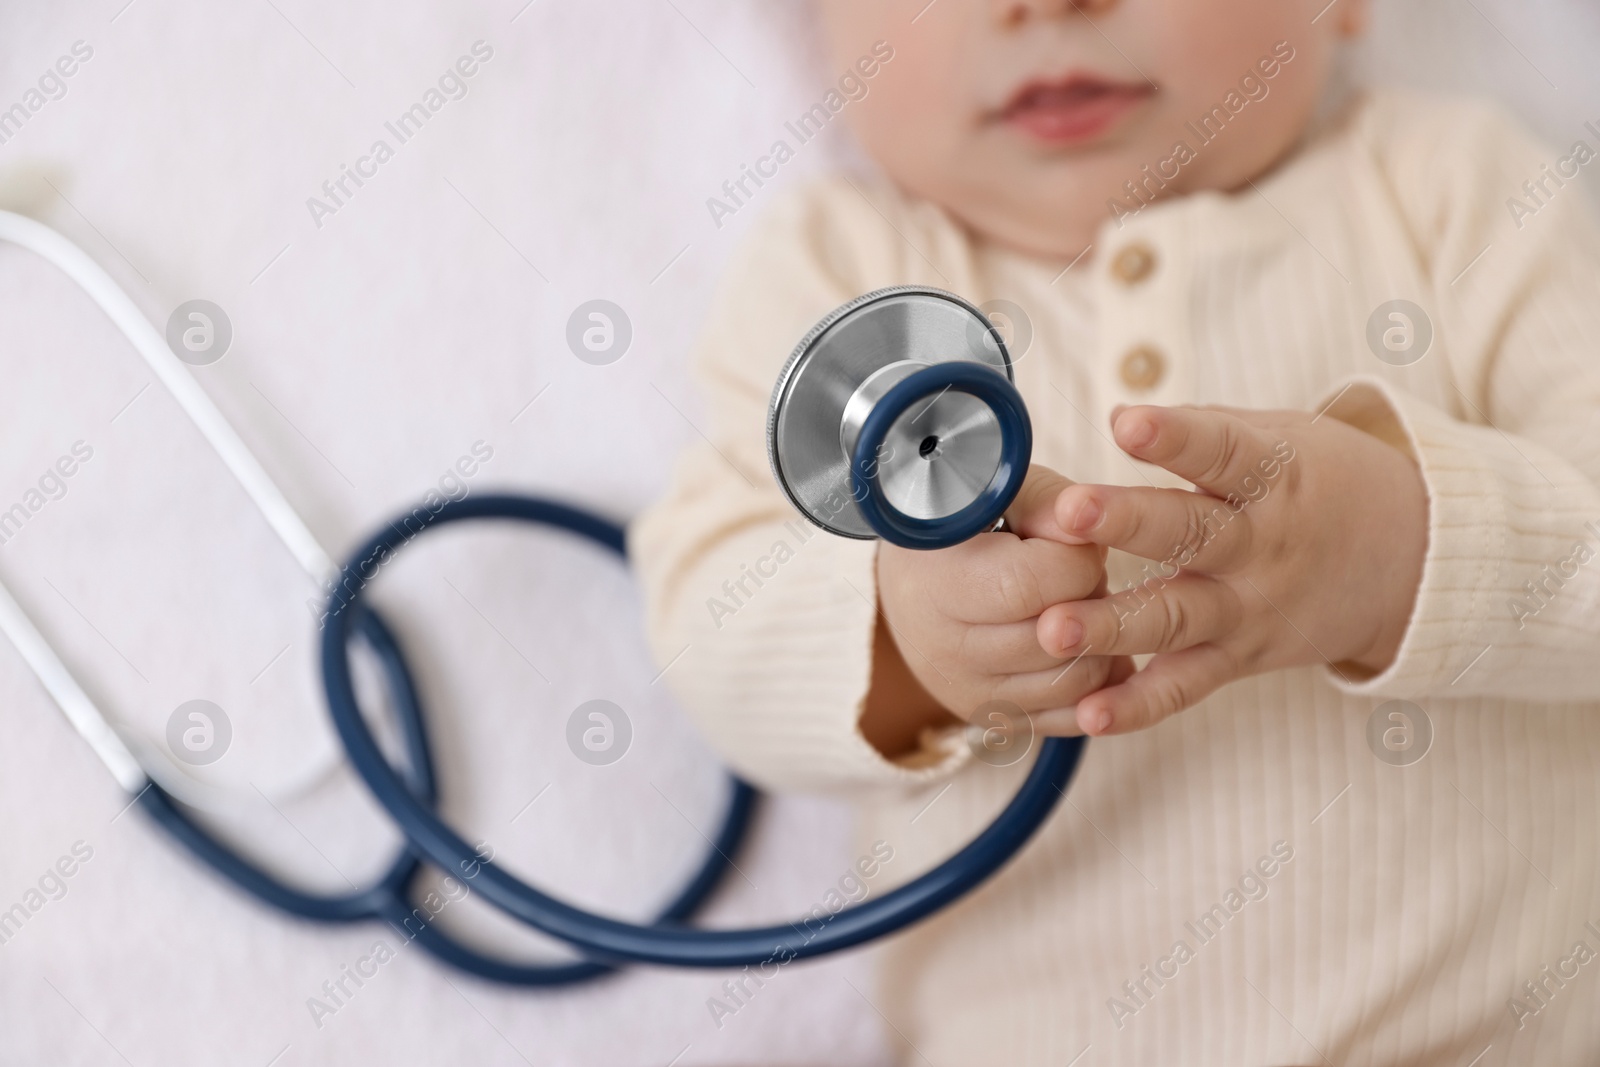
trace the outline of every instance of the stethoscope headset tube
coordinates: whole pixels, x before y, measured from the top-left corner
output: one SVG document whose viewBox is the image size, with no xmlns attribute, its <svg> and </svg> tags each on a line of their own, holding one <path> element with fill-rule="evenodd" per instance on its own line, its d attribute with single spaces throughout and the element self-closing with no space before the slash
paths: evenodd
<svg viewBox="0 0 1600 1067">
<path fill-rule="evenodd" d="M 379 615 L 363 603 L 363 572 L 369 560 L 392 555 L 416 534 L 396 520 L 366 542 L 338 572 L 321 639 L 320 660 L 331 715 L 353 766 L 408 839 L 375 884 L 349 893 L 318 894 L 291 887 L 221 841 L 186 811 L 187 804 L 153 777 L 1 583 L 0 625 L 75 729 L 140 808 L 195 858 L 248 895 L 286 913 L 322 924 L 382 920 L 450 966 L 490 980 L 521 986 L 562 985 L 599 977 L 625 961 L 701 967 L 730 967 L 818 956 L 892 933 L 953 902 L 991 876 L 1022 848 L 1060 800 L 1085 746 L 1082 738 L 1046 740 L 1021 789 L 994 823 L 946 862 L 896 890 L 826 917 L 764 928 L 708 931 L 683 926 L 724 877 L 750 824 L 756 793 L 735 777 L 719 831 L 700 866 L 649 926 L 597 916 L 544 894 L 482 857 L 436 814 L 437 786 L 422 704 L 397 638 Z M 0 239 L 31 249 L 72 277 L 119 328 L 202 433 L 306 573 L 318 581 L 335 570 L 332 560 L 230 424 L 131 300 L 91 258 L 55 231 L 22 216 L 0 211 Z M 1020 399 L 1011 388 L 1004 344 L 994 335 L 994 353 L 977 353 L 979 361 L 998 360 L 999 371 L 982 370 L 1006 388 L 941 363 L 907 379 L 864 424 L 857 455 L 874 456 L 893 418 L 918 396 L 947 387 L 970 393 L 989 405 L 1008 440 L 999 471 L 975 504 L 999 514 L 1009 502 L 1026 464 L 1031 431 Z M 453 938 L 410 900 L 418 879 L 428 864 L 468 881 L 489 904 L 577 949 L 587 959 L 557 964 L 518 963 L 491 957 Z M 508 519 L 559 528 L 625 556 L 624 532 L 610 521 L 558 502 L 500 494 L 470 498 L 403 517 L 413 531 L 471 519 Z M 780 394 L 796 363 L 812 346 L 844 335 L 833 327 L 883 300 L 926 301 L 963 340 L 969 326 L 986 338 L 994 333 L 980 311 L 950 293 L 900 286 L 855 300 L 824 321 L 802 343 L 780 381 Z M 402 749 L 397 765 L 389 764 L 362 715 L 351 681 L 349 652 L 358 637 L 375 653 L 397 714 Z M 874 475 L 857 484 L 880 521 L 832 531 L 851 538 L 902 531 L 931 548 L 929 531 L 888 503 Z M 943 528 L 943 544 L 963 539 L 973 525 L 967 509 Z M 811 520 L 833 530 L 798 498 L 773 451 L 779 483 Z M 848 357 L 848 344 L 828 358 Z"/>
<path fill-rule="evenodd" d="M 247 894 L 277 909 L 310 921 L 339 924 L 381 920 L 443 963 L 481 978 L 515 986 L 557 986 L 578 983 L 611 973 L 615 967 L 586 960 L 554 964 L 516 963 L 483 954 L 447 934 L 413 903 L 412 890 L 425 868 L 419 853 L 407 842 L 382 875 L 371 887 L 346 894 L 315 894 L 286 885 L 211 835 L 168 793 L 152 780 L 137 796 L 138 807 L 200 861 Z M 396 711 L 404 760 L 397 772 L 410 796 L 429 808 L 437 802 L 436 780 L 422 706 L 413 679 L 394 634 L 372 607 L 363 607 L 350 616 L 351 635 L 362 638 L 377 657 Z M 717 839 L 697 871 L 660 914 L 658 922 L 679 922 L 691 916 L 715 889 L 750 822 L 755 796 L 748 786 L 737 781 Z M 474 868 L 457 868 L 453 873 L 470 884 Z"/>
<path fill-rule="evenodd" d="M 477 853 L 387 761 L 361 711 L 351 682 L 350 643 L 361 630 L 366 584 L 359 575 L 371 560 L 387 559 L 420 534 L 449 523 L 482 519 L 507 519 L 559 528 L 624 554 L 623 531 L 603 518 L 554 501 L 514 495 L 486 495 L 450 502 L 436 512 L 408 516 L 409 529 L 391 522 L 351 555 L 331 598 L 321 639 L 321 665 L 331 717 L 355 769 L 422 859 L 456 876 L 472 871 L 472 890 L 510 916 L 574 947 L 594 962 L 569 966 L 592 967 L 628 962 L 708 968 L 735 967 L 818 956 L 888 935 L 950 904 L 986 880 L 1022 848 L 1063 796 L 1084 747 L 1082 738 L 1046 740 L 1025 782 L 999 817 L 964 848 L 938 866 L 901 887 L 818 920 L 734 930 L 691 929 L 680 924 L 693 908 L 669 907 L 656 925 L 629 923 L 588 912 L 538 890 Z M 736 779 L 728 816 L 702 871 L 688 888 L 709 890 L 730 860 L 748 814 L 751 788 Z M 445 950 L 435 954 L 453 963 Z"/>
<path fill-rule="evenodd" d="M 550 965 L 513 963 L 489 957 L 451 938 L 410 900 L 424 862 L 410 845 L 403 847 L 374 885 L 348 893 L 320 894 L 297 889 L 270 874 L 219 839 L 189 814 L 183 788 L 172 791 L 139 759 L 1 582 L 0 626 L 69 721 L 136 805 L 194 858 L 255 900 L 305 920 L 326 923 L 384 921 L 444 962 L 487 979 L 524 986 L 569 984 L 609 973 L 613 968 L 590 960 Z M 60 234 L 33 219 L 0 210 L 0 240 L 29 249 L 60 269 L 102 309 L 190 418 L 309 577 L 318 581 L 335 573 L 335 564 L 241 438 L 129 297 L 94 260 Z M 399 721 L 405 785 L 418 804 L 436 803 L 436 781 L 420 698 L 398 642 L 376 611 L 364 608 L 346 616 L 346 636 L 363 638 L 377 657 Z M 661 914 L 661 922 L 679 922 L 693 913 L 714 889 L 749 822 L 754 793 L 739 784 L 711 853 Z M 593 518 L 587 532 L 619 552 L 623 549 L 620 529 Z"/>
<path fill-rule="evenodd" d="M 245 892 L 285 912 L 316 922 L 343 923 L 371 920 L 382 916 L 391 898 L 402 898 L 420 867 L 420 859 L 404 846 L 378 881 L 367 889 L 345 894 L 316 894 L 293 888 L 242 857 L 214 837 L 186 813 L 180 802 L 152 780 L 136 797 L 139 807 L 197 858 Z M 431 804 L 436 801 L 433 765 L 413 680 L 391 632 L 376 612 L 369 610 L 355 622 L 356 630 L 377 656 L 397 712 L 405 759 L 403 772 L 414 795 Z"/>
</svg>

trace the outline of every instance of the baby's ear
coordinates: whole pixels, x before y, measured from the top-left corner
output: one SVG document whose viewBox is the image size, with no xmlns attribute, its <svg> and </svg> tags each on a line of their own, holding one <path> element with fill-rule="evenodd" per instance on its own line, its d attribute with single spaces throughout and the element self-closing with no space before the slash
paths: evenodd
<svg viewBox="0 0 1600 1067">
<path fill-rule="evenodd" d="M 1029 469 L 1021 488 L 1004 515 L 1010 531 L 1024 538 L 1042 538 L 1080 545 L 1082 540 L 1066 533 L 1056 517 L 1056 503 L 1061 493 L 1076 483 L 1051 469 L 1034 463 Z"/>
</svg>

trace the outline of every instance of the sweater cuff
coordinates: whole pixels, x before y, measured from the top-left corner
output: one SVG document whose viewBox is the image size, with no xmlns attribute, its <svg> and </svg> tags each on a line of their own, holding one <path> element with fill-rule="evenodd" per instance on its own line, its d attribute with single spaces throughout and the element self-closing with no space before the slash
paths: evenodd
<svg viewBox="0 0 1600 1067">
<path fill-rule="evenodd" d="M 1484 600 L 1499 586 L 1498 575 L 1505 554 L 1509 508 L 1500 474 L 1491 456 L 1484 455 L 1472 427 L 1378 379 L 1362 377 L 1350 383 L 1325 404 L 1324 413 L 1386 441 L 1418 462 L 1428 497 L 1428 540 L 1419 588 L 1403 640 L 1392 664 L 1376 675 L 1347 664 L 1327 672 L 1339 689 L 1359 697 L 1417 698 L 1446 691 L 1490 644 L 1491 612 Z"/>
<path fill-rule="evenodd" d="M 885 758 L 864 736 L 859 725 L 871 679 L 877 604 L 875 545 L 828 536 L 796 519 L 777 529 L 765 527 L 730 536 L 708 562 L 738 576 L 743 570 L 734 561 L 742 559 L 767 559 L 781 543 L 795 548 L 777 575 L 742 604 L 733 604 L 739 590 L 719 592 L 707 601 L 709 610 L 686 612 L 699 622 L 676 639 L 689 643 L 682 669 L 666 673 L 668 684 L 715 745 L 741 774 L 770 788 L 814 791 L 919 785 L 947 776 L 971 756 L 959 729 L 925 730 L 920 748 L 895 761 Z M 704 566 L 685 585 L 716 592 Z M 664 663 L 679 651 L 656 637 L 655 656 Z"/>
</svg>

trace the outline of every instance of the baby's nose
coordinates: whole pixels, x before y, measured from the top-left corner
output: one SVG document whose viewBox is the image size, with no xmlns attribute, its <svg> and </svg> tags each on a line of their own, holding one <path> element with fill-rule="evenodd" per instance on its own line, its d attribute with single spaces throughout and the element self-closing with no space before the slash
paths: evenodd
<svg viewBox="0 0 1600 1067">
<path fill-rule="evenodd" d="M 1079 11 L 1089 14 L 1100 13 L 1115 7 L 1119 0 L 991 0 L 992 7 L 998 20 L 1004 24 L 1015 25 L 1033 18 L 1059 16 Z"/>
</svg>

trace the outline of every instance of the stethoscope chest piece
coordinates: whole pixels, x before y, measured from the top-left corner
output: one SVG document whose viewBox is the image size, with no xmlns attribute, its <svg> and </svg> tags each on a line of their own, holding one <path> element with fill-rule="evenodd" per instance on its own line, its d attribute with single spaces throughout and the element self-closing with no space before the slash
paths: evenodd
<svg viewBox="0 0 1600 1067">
<path fill-rule="evenodd" d="M 993 526 L 1019 490 L 1031 453 L 1031 427 L 1024 403 L 1012 383 L 1012 366 L 1003 338 L 979 309 L 951 293 L 929 288 L 899 286 L 869 293 L 829 313 L 801 340 L 779 377 L 769 408 L 767 448 L 777 482 L 802 514 L 826 531 L 857 539 L 880 538 L 910 548 L 946 548 Z"/>
</svg>

